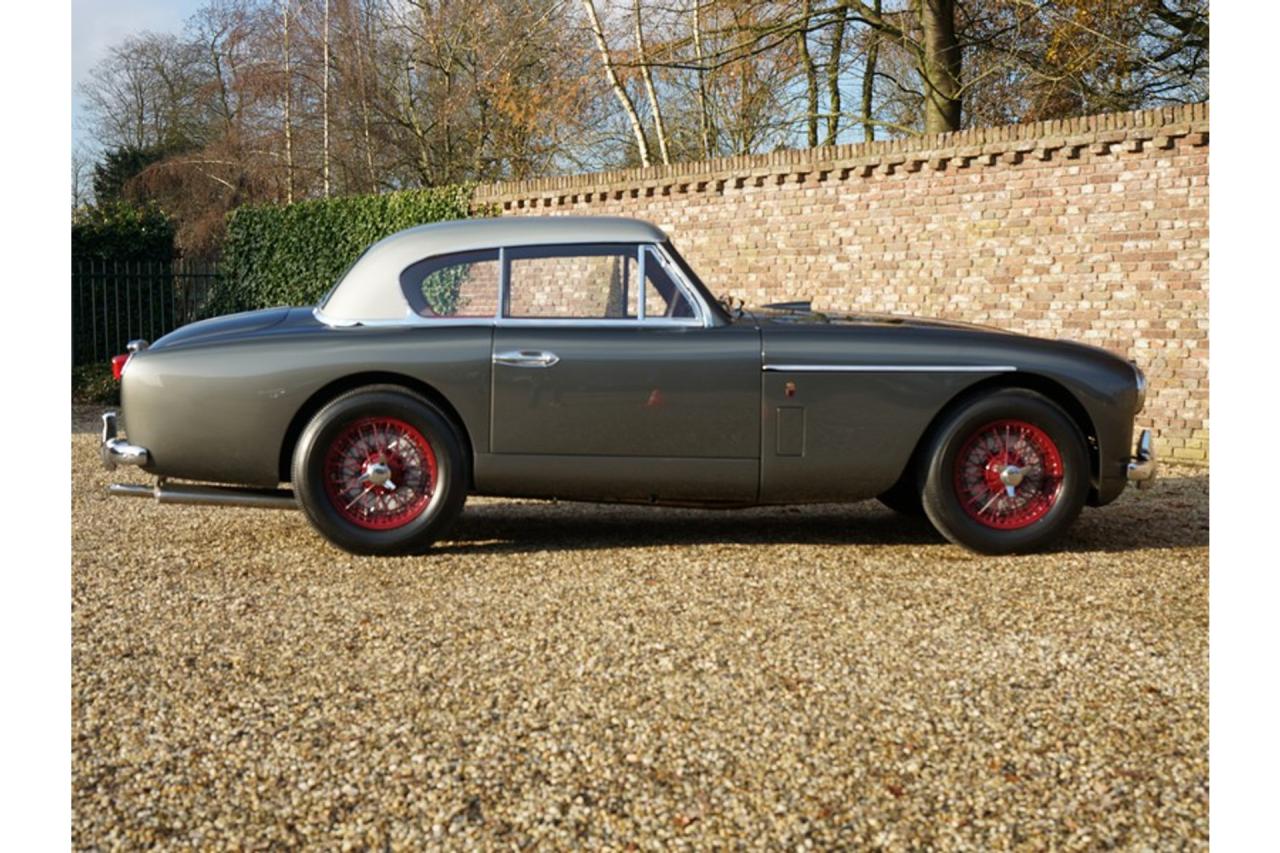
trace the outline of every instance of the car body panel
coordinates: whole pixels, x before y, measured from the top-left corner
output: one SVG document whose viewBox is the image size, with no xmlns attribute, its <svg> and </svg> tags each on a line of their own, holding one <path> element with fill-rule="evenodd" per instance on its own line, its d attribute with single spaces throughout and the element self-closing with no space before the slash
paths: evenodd
<svg viewBox="0 0 1280 853">
<path fill-rule="evenodd" d="M 671 325 L 581 327 L 565 324 L 551 327 L 497 326 L 494 338 L 494 353 L 527 351 L 552 354 L 559 360 L 550 368 L 494 364 L 491 451 L 498 456 L 530 456 L 523 465 L 534 465 L 537 456 L 591 456 L 595 460 L 577 479 L 586 478 L 587 494 L 606 486 L 628 495 L 667 495 L 684 479 L 693 490 L 678 489 L 681 501 L 708 491 L 696 484 L 707 476 L 715 484 L 712 495 L 727 501 L 750 502 L 757 497 L 760 430 L 759 401 L 760 341 L 758 329 L 744 325 L 712 327 Z M 494 467 L 477 465 L 477 488 L 498 490 L 487 478 Z M 558 483 L 579 466 L 548 461 L 557 471 Z M 684 475 L 663 460 L 686 459 Z M 700 474 L 698 460 L 712 461 Z M 718 464 L 732 459 L 741 464 Z"/>
<path fill-rule="evenodd" d="M 857 500 L 872 497 L 885 491 L 901 477 L 915 446 L 939 409 L 982 376 L 973 374 L 898 374 L 772 371 L 761 373 L 764 418 L 761 502 L 770 503 Z"/>
<path fill-rule="evenodd" d="M 1096 500 L 1106 502 L 1124 487 L 1136 393 L 1130 365 L 1103 350 L 1063 341 L 1050 341 L 962 324 L 872 317 L 831 322 L 823 318 L 772 317 L 762 312 L 747 319 L 761 328 L 763 340 L 762 408 L 765 414 L 762 465 L 762 501 L 816 500 L 833 488 L 841 499 L 875 496 L 896 482 L 916 445 L 939 413 L 966 390 L 998 379 L 1010 384 L 1049 382 L 1071 395 L 1089 415 L 1102 463 L 1101 477 L 1095 478 Z M 777 454 L 779 409 L 803 407 L 805 454 L 799 457 Z M 830 370 L 775 370 L 779 367 L 826 368 Z M 793 397 L 786 396 L 788 381 L 793 384 Z"/>
<path fill-rule="evenodd" d="M 609 457 L 586 455 L 512 454 L 477 454 L 475 458 L 476 492 L 484 495 L 594 501 L 638 502 L 670 505 L 747 506 L 756 504 L 759 463 L 757 458 L 745 459 L 635 456 Z"/>
<path fill-rule="evenodd" d="M 145 469 L 161 477 L 262 486 L 286 480 L 292 440 L 324 401 L 359 384 L 393 382 L 429 394 L 455 416 L 471 450 L 473 490 L 481 494 L 716 505 L 854 500 L 880 495 L 898 480 L 932 425 L 968 393 L 1005 384 L 1031 388 L 1057 400 L 1080 425 L 1094 458 L 1091 503 L 1107 503 L 1124 489 L 1139 395 L 1133 366 L 1102 349 L 961 324 L 877 315 L 831 315 L 799 310 L 729 313 L 716 304 L 659 230 L 643 222 L 592 219 L 580 224 L 525 219 L 498 224 L 462 222 L 411 230 L 374 246 L 333 293 L 378 271 L 368 287 L 400 294 L 397 267 L 422 260 L 421 252 L 488 246 L 626 241 L 664 247 L 701 304 L 701 321 L 540 321 L 482 317 L 339 322 L 310 308 L 272 309 L 217 318 L 181 328 L 130 357 L 121 394 L 129 440 L 147 449 Z M 503 360 L 510 353 L 551 353 L 555 363 L 515 366 Z M 359 307 L 353 295 L 341 304 Z"/>
<path fill-rule="evenodd" d="M 165 477 L 270 486 L 281 481 L 280 460 L 283 444 L 296 417 L 319 391 L 350 376 L 364 375 L 405 378 L 437 390 L 456 411 L 472 443 L 487 448 L 492 327 L 482 324 L 427 328 L 329 328 L 313 320 L 306 309 L 290 329 L 224 331 L 227 339 L 217 342 L 204 338 L 168 346 L 162 342 L 132 359 L 123 384 L 122 403 L 130 439 L 147 447 L 152 457 L 147 469 Z"/>
</svg>

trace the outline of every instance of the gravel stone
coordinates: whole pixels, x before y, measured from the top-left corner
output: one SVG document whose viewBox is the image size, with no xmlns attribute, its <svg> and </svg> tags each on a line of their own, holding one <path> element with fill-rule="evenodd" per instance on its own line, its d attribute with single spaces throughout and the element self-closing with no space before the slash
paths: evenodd
<svg viewBox="0 0 1280 853">
<path fill-rule="evenodd" d="M 947 544 L 922 521 L 900 519 L 875 503 L 719 512 L 491 499 L 470 500 L 453 538 L 422 558 L 357 558 L 330 548 L 297 512 L 163 506 L 105 495 L 108 481 L 148 481 L 134 471 L 102 472 L 94 434 L 73 434 L 73 844 L 82 848 L 323 846 L 329 848 L 626 848 L 785 847 L 996 850 L 1208 847 L 1208 472 L 1166 465 L 1158 487 L 1085 512 L 1057 553 L 985 559 Z M 77 411 L 72 426 L 97 429 L 93 412 Z"/>
</svg>

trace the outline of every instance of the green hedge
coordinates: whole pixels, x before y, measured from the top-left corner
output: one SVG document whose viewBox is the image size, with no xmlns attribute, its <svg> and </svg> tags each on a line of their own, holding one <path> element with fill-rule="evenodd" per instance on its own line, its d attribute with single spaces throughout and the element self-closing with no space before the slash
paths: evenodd
<svg viewBox="0 0 1280 853">
<path fill-rule="evenodd" d="M 170 261 L 174 252 L 175 224 L 155 205 L 137 205 L 122 201 L 108 201 L 96 206 L 79 208 L 73 212 L 71 234 L 73 260 L 117 262 L 130 261 Z"/>
<path fill-rule="evenodd" d="M 174 252 L 175 223 L 155 204 L 140 205 L 117 200 L 77 209 L 72 214 L 71 328 L 73 364 L 100 363 L 122 351 L 128 339 L 146 334 L 150 338 L 171 328 L 174 316 L 174 287 L 170 273 Z M 73 395 L 77 380 L 73 375 Z"/>
<path fill-rule="evenodd" d="M 418 224 L 464 218 L 471 215 L 472 185 L 456 185 L 439 188 L 306 201 L 287 206 L 261 205 L 239 207 L 229 215 L 219 283 L 206 313 L 210 315 L 275 306 L 315 304 L 365 248 L 388 235 Z"/>
<path fill-rule="evenodd" d="M 114 378 L 111 366 L 106 363 L 94 363 L 72 367 L 72 403 L 95 404 L 120 405 L 119 384 Z"/>
</svg>

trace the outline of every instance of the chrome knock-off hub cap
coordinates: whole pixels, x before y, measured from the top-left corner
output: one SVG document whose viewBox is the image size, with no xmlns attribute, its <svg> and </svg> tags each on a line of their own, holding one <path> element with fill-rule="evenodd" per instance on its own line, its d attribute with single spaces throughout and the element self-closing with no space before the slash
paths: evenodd
<svg viewBox="0 0 1280 853">
<path fill-rule="evenodd" d="M 1010 497 L 1014 495 L 1016 488 L 1022 483 L 1024 476 L 1024 470 L 1015 465 L 1005 465 L 999 472 L 999 479 L 1005 486 Z"/>
<path fill-rule="evenodd" d="M 391 481 L 392 472 L 390 466 L 383 462 L 374 462 L 367 465 L 364 472 L 364 480 L 372 485 L 384 488 L 390 491 L 396 488 L 395 484 Z"/>
</svg>

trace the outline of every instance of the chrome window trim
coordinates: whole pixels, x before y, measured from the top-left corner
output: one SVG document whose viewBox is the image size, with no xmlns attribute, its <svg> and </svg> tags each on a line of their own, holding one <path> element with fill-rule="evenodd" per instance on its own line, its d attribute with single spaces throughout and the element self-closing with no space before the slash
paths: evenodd
<svg viewBox="0 0 1280 853">
<path fill-rule="evenodd" d="M 625 248 L 633 248 L 635 253 L 624 251 L 597 253 L 601 257 L 629 258 L 639 264 L 637 254 L 645 244 L 636 243 L 612 244 L 597 242 L 583 243 L 524 245 L 499 248 L 502 265 L 500 269 L 499 292 L 499 312 L 497 318 L 499 324 L 520 321 L 532 321 L 536 323 L 571 321 L 602 322 L 608 324 L 634 322 L 643 318 L 628 316 L 612 318 L 608 317 L 579 318 L 567 316 L 537 317 L 521 316 L 517 317 L 509 316 L 510 308 L 511 284 L 510 280 L 512 260 L 524 260 L 518 257 L 514 259 L 507 257 L 508 250 L 581 249 L 599 249 L 603 247 L 611 248 L 615 245 Z M 576 255 L 568 252 L 535 256 L 542 258 L 570 258 L 591 256 L 582 254 Z M 623 313 L 629 309 L 624 298 Z"/>
<path fill-rule="evenodd" d="M 646 270 L 645 263 L 646 251 L 645 244 L 638 244 L 637 253 L 637 275 L 636 296 L 637 302 L 636 318 L 640 321 L 644 321 L 647 297 L 645 276 Z"/>
<path fill-rule="evenodd" d="M 425 257 L 408 265 L 396 275 L 407 316 L 412 317 L 447 319 L 448 320 L 487 319 L 488 315 L 469 313 L 439 314 L 429 304 L 421 289 L 424 280 L 422 269 L 429 269 L 428 277 L 440 271 L 464 267 L 473 268 L 481 264 L 497 263 L 500 283 L 503 254 L 503 249 L 486 248 L 468 251 L 448 252 Z M 415 269 L 419 271 L 412 276 L 408 275 Z"/>
<path fill-rule="evenodd" d="M 331 328 L 344 328 L 360 325 L 357 321 L 341 320 L 334 318 L 329 318 L 323 311 L 323 302 L 312 309 L 312 316 L 318 321 L 324 325 Z"/>
<path fill-rule="evenodd" d="M 649 318 L 643 321 L 634 318 L 604 319 L 477 317 L 461 318 L 428 318 L 415 315 L 401 320 L 333 321 L 325 317 L 320 309 L 315 308 L 312 315 L 327 327 L 340 329 L 368 327 L 374 328 L 464 327 L 468 326 L 491 327 L 544 327 L 619 328 L 702 328 L 703 322 L 695 318 Z"/>
<path fill-rule="evenodd" d="M 501 321 L 506 312 L 509 299 L 509 282 L 510 260 L 507 256 L 506 247 L 499 247 L 499 277 L 496 309 L 494 317 L 495 321 Z"/>
<path fill-rule="evenodd" d="M 1005 372 L 1015 372 L 1017 368 L 1011 365 L 914 365 L 892 364 L 879 365 L 863 364 L 838 365 L 828 364 L 764 364 L 761 369 L 765 372 L 940 372 L 982 373 Z"/>
<path fill-rule="evenodd" d="M 547 323 L 559 325 L 587 325 L 603 327 L 647 325 L 685 327 L 708 327 L 712 325 L 711 314 L 681 270 L 667 255 L 660 244 L 648 243 L 637 243 L 637 316 L 625 318 L 536 318 L 508 316 L 510 262 L 506 257 L 506 248 L 499 249 L 502 262 L 500 277 L 498 325 L 526 325 Z M 690 305 L 696 316 L 692 318 L 650 318 L 645 316 L 646 288 L 646 256 L 650 252 Z"/>
<path fill-rule="evenodd" d="M 340 320 L 328 317 L 319 306 L 312 310 L 313 317 L 330 328 L 355 328 L 359 327 L 376 328 L 393 328 L 447 325 L 492 325 L 493 318 L 489 316 L 448 318 L 438 317 L 423 317 L 408 309 L 405 317 L 398 319 Z"/>
<path fill-rule="evenodd" d="M 698 291 L 686 277 L 680 267 L 667 254 L 662 244 L 640 244 L 642 254 L 647 251 L 652 252 L 665 272 L 682 292 L 697 316 L 693 318 L 663 318 L 673 320 L 678 319 L 687 321 L 696 318 L 696 325 L 708 328 L 713 325 L 713 315 L 702 299 Z M 644 279 L 641 283 L 643 294 Z"/>
<path fill-rule="evenodd" d="M 642 320 L 635 318 L 602 319 L 598 318 L 504 318 L 499 319 L 495 324 L 500 327 L 526 327 L 535 326 L 614 328 L 638 328 L 673 327 L 702 328 L 704 324 L 698 318 L 649 318 Z"/>
</svg>

